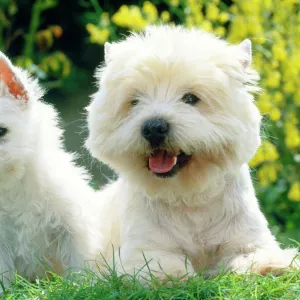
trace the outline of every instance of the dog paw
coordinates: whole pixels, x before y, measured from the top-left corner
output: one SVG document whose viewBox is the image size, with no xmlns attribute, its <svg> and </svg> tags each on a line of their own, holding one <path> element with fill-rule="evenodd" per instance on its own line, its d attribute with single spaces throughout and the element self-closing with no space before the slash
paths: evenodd
<svg viewBox="0 0 300 300">
<path fill-rule="evenodd" d="M 293 270 L 300 269 L 300 261 L 297 257 L 296 259 L 297 253 L 294 249 L 281 250 L 283 249 L 276 250 L 272 252 L 264 250 L 260 250 L 254 253 L 243 255 L 237 257 L 231 261 L 230 268 L 233 272 L 240 273 L 256 273 L 264 276 L 270 274 L 277 276 L 283 275 L 285 273 Z"/>
<path fill-rule="evenodd" d="M 256 267 L 252 270 L 251 271 L 260 275 L 265 276 L 269 274 L 277 276 L 285 275 L 283 274 L 292 269 L 288 266 L 277 264 L 279 265 L 273 264 L 267 264 L 265 265 L 261 265 L 257 267 Z"/>
</svg>

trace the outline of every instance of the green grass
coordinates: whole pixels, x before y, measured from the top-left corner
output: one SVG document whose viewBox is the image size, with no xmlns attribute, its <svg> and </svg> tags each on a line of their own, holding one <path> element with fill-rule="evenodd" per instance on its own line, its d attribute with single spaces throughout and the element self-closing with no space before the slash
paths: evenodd
<svg viewBox="0 0 300 300">
<path fill-rule="evenodd" d="M 16 282 L 4 293 L 0 299 L 51 299 L 55 300 L 66 299 L 80 299 L 84 300 L 95 299 L 99 300 L 108 299 L 174 299 L 172 300 L 190 299 L 287 299 L 291 300 L 296 299 L 300 299 L 300 271 L 287 273 L 280 277 L 275 277 L 271 275 L 264 277 L 252 274 L 244 275 L 237 275 L 229 274 L 210 279 L 206 279 L 200 276 L 190 278 L 185 282 L 177 280 L 172 280 L 167 284 L 161 284 L 155 280 L 151 280 L 151 287 L 144 287 L 134 278 L 118 277 L 113 273 L 104 280 L 87 271 L 81 274 L 75 272 L 65 279 L 52 273 L 52 279 L 41 280 L 34 283 L 30 283 L 21 277 L 16 276 Z"/>
</svg>

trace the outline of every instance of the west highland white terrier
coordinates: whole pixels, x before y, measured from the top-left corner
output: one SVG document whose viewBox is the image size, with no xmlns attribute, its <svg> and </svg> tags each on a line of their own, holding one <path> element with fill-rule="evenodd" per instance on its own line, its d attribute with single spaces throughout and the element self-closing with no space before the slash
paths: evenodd
<svg viewBox="0 0 300 300">
<path fill-rule="evenodd" d="M 93 156 L 112 167 L 119 176 L 118 180 L 104 188 L 99 194 L 102 199 L 99 217 L 103 222 L 103 233 L 107 238 L 105 257 L 110 259 L 112 244 L 116 250 L 115 261 L 120 271 L 132 274 L 150 268 L 158 277 L 163 278 L 168 274 L 176 277 L 205 270 L 205 274 L 215 274 L 223 270 L 238 272 L 250 271 L 264 274 L 296 267 L 296 249 L 282 250 L 269 230 L 267 222 L 259 208 L 249 173 L 248 163 L 260 144 L 260 114 L 254 103 L 253 93 L 259 90 L 257 85 L 258 75 L 251 67 L 251 41 L 245 40 L 239 45 L 231 45 L 209 33 L 194 29 L 188 30 L 180 27 L 154 26 L 139 34 L 132 34 L 123 41 L 105 45 L 105 63 L 98 71 L 96 76 L 99 83 L 99 90 L 93 97 L 88 109 L 89 135 L 86 144 Z"/>
<path fill-rule="evenodd" d="M 53 107 L 38 100 L 43 96 L 43 92 L 35 80 L 31 79 L 26 72 L 14 67 L 4 55 L 0 52 L 0 272 L 4 285 L 7 286 L 15 271 L 29 279 L 45 275 L 45 266 L 61 274 L 68 268 L 84 268 L 84 260 L 91 260 L 95 257 L 98 232 L 94 234 L 95 228 L 90 208 L 95 194 L 88 184 L 88 176 L 85 170 L 76 166 L 74 162 L 74 156 L 64 150 L 61 139 L 62 131 L 57 124 L 57 114 Z"/>
</svg>

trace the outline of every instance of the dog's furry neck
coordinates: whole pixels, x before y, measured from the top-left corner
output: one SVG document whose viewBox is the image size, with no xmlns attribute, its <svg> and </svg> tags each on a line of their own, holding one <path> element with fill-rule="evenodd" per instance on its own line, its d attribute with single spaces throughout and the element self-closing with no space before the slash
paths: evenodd
<svg viewBox="0 0 300 300">
<path fill-rule="evenodd" d="M 222 199 L 224 195 L 233 184 L 242 184 L 248 181 L 247 185 L 252 186 L 251 180 L 246 180 L 249 175 L 248 165 L 243 165 L 239 172 L 233 174 L 226 171 L 221 171 L 215 174 L 214 179 L 214 182 L 210 176 L 209 184 L 204 182 L 203 185 L 184 193 L 179 193 L 175 190 L 165 191 L 163 193 L 151 194 L 148 193 L 139 186 L 133 184 L 129 179 L 121 178 L 132 193 L 140 196 L 137 198 L 144 199 L 148 204 L 148 206 L 156 205 L 156 203 L 173 207 L 187 212 L 192 210 L 199 209 L 201 210 L 204 207 Z"/>
</svg>

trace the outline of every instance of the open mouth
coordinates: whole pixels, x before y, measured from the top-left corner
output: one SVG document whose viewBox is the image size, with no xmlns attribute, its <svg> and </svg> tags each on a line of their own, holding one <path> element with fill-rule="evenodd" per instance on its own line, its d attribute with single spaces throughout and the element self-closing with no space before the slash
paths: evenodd
<svg viewBox="0 0 300 300">
<path fill-rule="evenodd" d="M 180 152 L 180 154 L 176 156 L 173 155 L 162 149 L 155 149 L 149 158 L 148 163 L 148 168 L 158 177 L 165 178 L 170 177 L 174 175 L 182 168 L 187 164 L 191 157 L 191 155 L 188 155 L 183 152 Z"/>
</svg>

